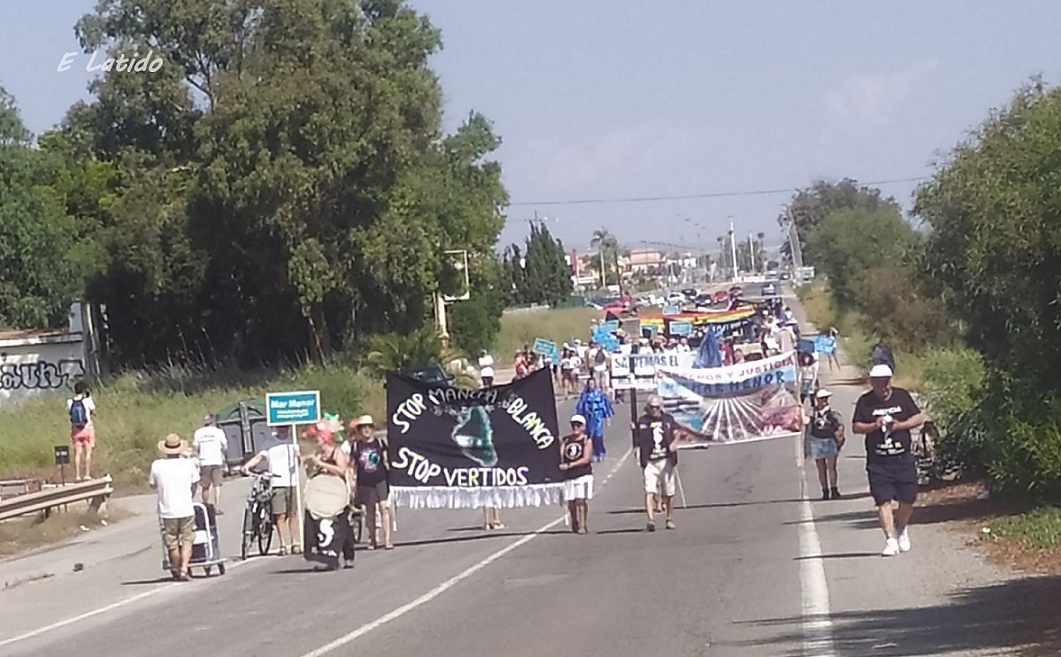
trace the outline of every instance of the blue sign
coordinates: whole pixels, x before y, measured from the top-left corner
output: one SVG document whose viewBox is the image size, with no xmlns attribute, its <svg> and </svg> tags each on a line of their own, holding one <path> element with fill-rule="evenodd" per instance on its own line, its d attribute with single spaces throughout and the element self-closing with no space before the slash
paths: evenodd
<svg viewBox="0 0 1061 657">
<path fill-rule="evenodd" d="M 599 326 L 604 329 L 610 333 L 615 333 L 619 328 L 620 324 L 618 320 L 612 320 L 604 322 Z"/>
<path fill-rule="evenodd" d="M 640 323 L 640 330 L 643 336 L 647 330 L 649 334 L 650 338 L 655 338 L 658 334 L 658 325 L 651 323 Z"/>
<path fill-rule="evenodd" d="M 267 415 L 267 426 L 277 426 L 301 424 L 313 424 L 321 420 L 320 391 L 298 391 L 296 392 L 268 393 L 266 397 Z"/>
<path fill-rule="evenodd" d="M 674 305 L 670 305 L 662 307 L 662 314 L 667 315 L 676 315 L 680 314 L 680 308 Z"/>
<path fill-rule="evenodd" d="M 594 328 L 592 335 L 592 340 L 605 348 L 608 352 L 614 352 L 618 350 L 620 344 L 618 339 L 613 333 L 609 331 L 603 325 Z"/>
<path fill-rule="evenodd" d="M 692 326 L 691 322 L 685 321 L 670 322 L 670 334 L 677 335 L 687 336 L 691 334 L 692 330 Z"/>
<path fill-rule="evenodd" d="M 537 337 L 532 348 L 532 352 L 540 355 L 552 357 L 558 350 L 556 343 L 552 341 Z"/>
</svg>

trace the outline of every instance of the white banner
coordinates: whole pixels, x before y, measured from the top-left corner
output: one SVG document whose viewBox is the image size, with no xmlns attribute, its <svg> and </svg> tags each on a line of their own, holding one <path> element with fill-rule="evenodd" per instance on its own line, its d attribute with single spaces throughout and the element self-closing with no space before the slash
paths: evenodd
<svg viewBox="0 0 1061 657">
<path fill-rule="evenodd" d="M 675 353 L 661 354 L 648 353 L 642 354 L 612 354 L 611 361 L 611 387 L 616 390 L 626 390 L 655 391 L 657 387 L 657 369 L 662 368 L 676 369 L 691 368 L 695 358 L 695 353 L 691 352 Z"/>
</svg>

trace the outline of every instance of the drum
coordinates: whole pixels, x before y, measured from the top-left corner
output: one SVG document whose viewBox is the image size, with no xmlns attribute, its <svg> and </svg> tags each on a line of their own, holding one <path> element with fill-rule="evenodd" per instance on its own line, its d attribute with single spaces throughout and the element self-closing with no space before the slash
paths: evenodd
<svg viewBox="0 0 1061 657">
<path fill-rule="evenodd" d="M 306 511 L 314 518 L 318 520 L 335 517 L 345 509 L 349 501 L 349 492 L 345 479 L 332 475 L 319 475 L 312 478 L 307 482 L 304 493 L 304 502 Z"/>
</svg>

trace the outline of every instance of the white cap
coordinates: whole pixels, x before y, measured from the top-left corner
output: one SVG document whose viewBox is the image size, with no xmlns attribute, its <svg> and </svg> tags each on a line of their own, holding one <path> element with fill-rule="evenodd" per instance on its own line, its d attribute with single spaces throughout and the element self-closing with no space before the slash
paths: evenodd
<svg viewBox="0 0 1061 657">
<path fill-rule="evenodd" d="M 586 420 L 582 414 L 576 414 L 571 417 L 570 422 L 572 424 L 578 423 L 578 424 L 586 425 Z"/>
<path fill-rule="evenodd" d="M 822 388 L 817 391 L 815 395 L 818 398 L 827 398 L 832 396 L 832 393 L 826 389 Z"/>
<path fill-rule="evenodd" d="M 877 364 L 872 367 L 869 373 L 869 378 L 889 378 L 893 376 L 893 372 L 890 366 L 882 363 L 881 364 Z"/>
</svg>

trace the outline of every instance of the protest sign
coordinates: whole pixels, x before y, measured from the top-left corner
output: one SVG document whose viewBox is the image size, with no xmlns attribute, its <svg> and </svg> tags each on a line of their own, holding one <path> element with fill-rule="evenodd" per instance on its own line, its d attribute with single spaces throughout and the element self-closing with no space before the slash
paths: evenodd
<svg viewBox="0 0 1061 657">
<path fill-rule="evenodd" d="M 663 398 L 665 408 L 689 435 L 680 444 L 680 448 L 692 448 L 712 445 L 741 443 L 796 435 L 802 431 L 802 411 L 797 384 L 797 359 L 794 351 L 779 356 L 717 368 L 702 368 L 660 366 L 657 371 L 658 393 Z"/>
<path fill-rule="evenodd" d="M 665 367 L 676 368 L 691 368 L 694 362 L 695 354 L 691 352 L 659 354 L 649 352 L 642 354 L 613 354 L 611 366 L 611 387 L 616 390 L 626 390 L 655 391 L 657 387 L 657 368 Z"/>
<path fill-rule="evenodd" d="M 551 371 L 543 369 L 505 385 L 473 390 L 439 386 L 389 372 L 387 379 L 388 447 L 391 486 L 396 504 L 413 508 L 440 508 L 517 507 L 559 503 L 564 481 L 560 470 L 559 433 Z"/>
</svg>

